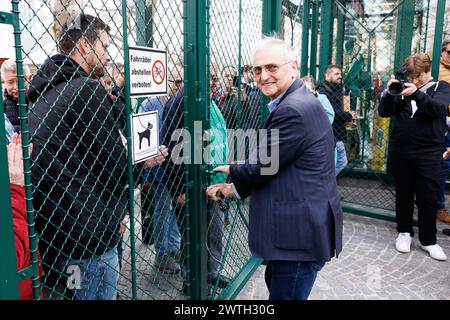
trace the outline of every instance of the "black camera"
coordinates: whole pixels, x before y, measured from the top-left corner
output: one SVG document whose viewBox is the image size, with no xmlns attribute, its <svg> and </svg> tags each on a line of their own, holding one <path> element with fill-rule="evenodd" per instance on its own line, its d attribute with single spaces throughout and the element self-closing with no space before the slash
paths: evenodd
<svg viewBox="0 0 450 320">
<path fill-rule="evenodd" d="M 396 73 L 396 79 L 399 81 L 393 82 L 388 86 L 388 92 L 392 95 L 399 95 L 405 88 L 404 83 L 408 82 L 407 81 L 408 74 L 408 70 L 407 68 L 403 66 L 404 67 L 399 68 Z"/>
</svg>

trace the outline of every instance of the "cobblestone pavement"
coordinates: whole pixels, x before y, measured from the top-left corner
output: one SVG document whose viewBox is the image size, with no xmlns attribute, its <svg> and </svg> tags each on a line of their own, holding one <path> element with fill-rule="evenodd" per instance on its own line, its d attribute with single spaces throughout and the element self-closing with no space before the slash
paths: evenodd
<svg viewBox="0 0 450 320">
<path fill-rule="evenodd" d="M 338 259 L 334 259 L 325 266 L 319 274 L 309 299 L 318 300 L 366 300 L 370 299 L 403 300 L 420 299 L 418 300 L 450 299 L 450 261 L 440 262 L 432 259 L 426 252 L 419 248 L 417 230 L 413 242 L 412 251 L 408 254 L 398 253 L 395 249 L 394 242 L 397 235 L 394 223 L 348 214 L 344 215 L 344 248 Z M 268 299 L 268 294 L 264 280 L 264 266 L 260 266 L 236 299 L 263 300 Z M 438 230 L 438 244 L 442 246 L 450 260 L 450 236 L 442 235 L 442 229 L 448 226 L 439 222 L 437 226 Z"/>
</svg>

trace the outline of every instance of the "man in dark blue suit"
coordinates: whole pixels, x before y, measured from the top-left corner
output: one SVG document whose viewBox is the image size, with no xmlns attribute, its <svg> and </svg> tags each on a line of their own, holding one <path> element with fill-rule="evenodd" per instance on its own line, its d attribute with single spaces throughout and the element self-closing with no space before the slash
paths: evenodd
<svg viewBox="0 0 450 320">
<path fill-rule="evenodd" d="M 271 300 L 290 300 L 307 299 L 311 291 L 318 272 L 333 256 L 337 257 L 342 249 L 342 213 L 334 171 L 334 139 L 331 125 L 319 102 L 298 79 L 298 62 L 292 48 L 283 41 L 268 37 L 260 41 L 255 48 L 253 58 L 255 80 L 262 93 L 272 99 L 268 105 L 270 112 L 263 127 L 267 132 L 261 132 L 257 147 L 247 160 L 233 163 L 229 165 L 217 167 L 215 171 L 226 172 L 231 178 L 232 184 L 218 184 L 208 187 L 207 194 L 216 201 L 220 192 L 226 197 L 235 196 L 242 199 L 251 195 L 249 225 L 249 246 L 252 254 L 268 262 L 265 276 Z M 270 162 L 266 159 L 270 153 Z"/>
</svg>

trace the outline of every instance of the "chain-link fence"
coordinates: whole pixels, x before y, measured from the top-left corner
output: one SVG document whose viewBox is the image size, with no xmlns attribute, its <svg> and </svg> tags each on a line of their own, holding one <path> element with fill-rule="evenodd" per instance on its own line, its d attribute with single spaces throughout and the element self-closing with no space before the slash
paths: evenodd
<svg viewBox="0 0 450 320">
<path fill-rule="evenodd" d="M 37 1 L 13 2 L 19 19 L 16 43 L 24 42 L 20 52 L 32 75 L 17 73 L 19 80 L 25 78 L 26 90 L 19 90 L 18 128 L 23 134 L 28 217 L 33 268 L 37 259 L 35 250 L 37 243 L 44 272 L 39 281 L 46 299 L 185 299 L 194 294 L 209 299 L 233 297 L 261 261 L 252 257 L 247 245 L 249 201 L 230 199 L 221 204 L 210 202 L 201 194 L 192 196 L 192 166 L 172 161 L 175 150 L 185 142 L 185 136 L 176 136 L 180 129 L 194 128 L 189 116 L 198 113 L 209 147 L 203 146 L 210 161 L 197 167 L 207 182 L 201 188 L 213 183 L 225 182 L 227 178 L 211 171 L 215 166 L 246 158 L 256 143 L 256 130 L 260 128 L 267 113 L 266 102 L 253 80 L 252 49 L 264 30 L 265 0 L 205 1 L 205 46 L 206 72 L 199 72 L 194 81 L 188 81 L 186 73 L 192 74 L 199 67 L 185 62 L 188 54 L 200 49 L 192 44 L 186 23 L 193 23 L 197 17 L 189 14 L 194 4 L 186 1 L 153 0 L 117 1 Z M 393 213 L 395 196 L 386 162 L 390 123 L 377 115 L 378 102 L 389 78 L 399 64 L 399 38 L 405 27 L 396 20 L 412 16 L 415 33 L 412 51 L 433 48 L 427 35 L 429 11 L 424 1 L 416 1 L 412 12 L 405 13 L 404 1 L 338 1 L 328 2 L 284 0 L 276 3 L 281 9 L 279 32 L 303 60 L 301 76 L 324 79 L 317 86 L 317 92 L 328 97 L 336 141 L 336 166 L 343 169 L 337 177 L 343 204 L 347 209 Z M 151 47 L 167 51 L 167 95 L 130 98 L 130 63 L 127 52 L 129 46 Z M 156 110 L 160 143 L 169 147 L 171 157 L 160 166 L 151 161 L 132 164 L 131 115 Z M 204 278 L 203 295 L 192 289 L 195 281 Z M 24 277 L 33 276 L 35 288 L 38 284 L 37 269 L 20 273 Z M 30 162 L 25 152 L 28 139 L 34 143 Z M 193 94 L 202 88 L 207 92 L 205 98 Z M 348 162 L 344 166 L 341 156 L 344 152 Z M 324 70 L 331 62 L 337 66 Z M 193 100 L 204 108 L 199 111 Z"/>
<path fill-rule="evenodd" d="M 333 127 L 336 142 L 336 172 L 343 205 L 346 209 L 358 212 L 376 212 L 390 219 L 395 211 L 395 196 L 393 183 L 387 163 L 387 155 L 391 123 L 390 118 L 383 118 L 378 115 L 378 105 L 382 94 L 390 78 L 403 63 L 403 60 L 413 52 L 426 52 L 430 54 L 434 45 L 427 33 L 434 33 L 435 13 L 426 1 L 333 1 L 331 35 L 328 46 L 319 50 L 330 50 L 331 54 L 328 63 L 322 63 L 324 71 L 318 92 L 327 96 L 335 112 Z M 325 70 L 326 64 L 335 66 Z"/>
<path fill-rule="evenodd" d="M 189 214 L 184 205 L 189 202 L 185 186 L 187 166 L 168 160 L 162 165 L 147 168 L 144 164 L 131 165 L 129 116 L 134 113 L 158 110 L 160 144 L 166 144 L 171 152 L 181 142 L 172 138 L 175 131 L 186 126 L 185 113 L 191 110 L 184 102 L 186 93 L 183 89 L 185 33 L 183 22 L 185 12 L 182 1 L 134 1 L 122 5 L 113 1 L 63 1 L 53 4 L 37 1 L 20 5 L 25 14 L 20 15 L 21 31 L 29 41 L 23 51 L 24 59 L 31 65 L 34 75 L 28 84 L 29 112 L 23 115 L 25 128 L 34 146 L 31 169 L 33 204 L 41 260 L 44 271 L 41 283 L 45 299 L 111 299 L 114 294 L 123 299 L 183 299 L 188 297 L 190 284 L 188 273 L 193 272 L 188 258 L 201 253 L 189 250 Z M 239 7 L 239 1 L 234 1 L 234 10 L 212 2 L 210 11 L 211 75 L 210 102 L 203 128 L 212 132 L 211 168 L 228 161 L 227 130 L 242 127 L 257 129 L 260 124 L 259 94 L 252 80 L 244 79 L 241 69 L 251 74 L 250 60 L 252 42 L 242 46 L 236 42 L 224 44 L 236 40 L 240 34 L 256 41 L 255 35 L 261 32 L 261 2 L 256 0 L 250 7 Z M 229 203 L 230 210 L 220 209 L 216 203 L 208 202 L 207 231 L 208 236 L 203 244 L 208 256 L 207 296 L 214 299 L 239 273 L 251 256 L 246 244 L 248 203 Z M 125 49 L 128 45 L 167 49 L 168 95 L 130 100 L 127 87 L 130 66 Z M 211 175 L 210 183 L 226 181 L 226 177 Z M 248 31 L 237 29 L 233 19 Z M 202 80 L 209 84 L 208 74 Z"/>
<path fill-rule="evenodd" d="M 262 99 L 253 79 L 252 56 L 252 48 L 257 39 L 255 35 L 261 34 L 262 10 L 262 2 L 257 1 L 229 1 L 225 6 L 223 1 L 210 1 L 210 29 L 209 33 L 211 86 L 210 91 L 210 104 L 216 107 L 211 109 L 211 114 L 222 112 L 228 133 L 228 159 L 241 160 L 247 156 L 249 151 L 255 144 L 256 137 L 253 133 L 262 125 L 261 116 Z M 221 264 L 222 274 L 229 279 L 236 277 L 247 261 L 241 257 L 250 257 L 247 241 L 249 205 L 249 201 L 238 201 L 234 199 L 228 202 L 229 208 L 224 217 L 226 226 L 223 238 L 224 255 Z M 212 297 L 216 297 L 220 282 L 215 281 Z M 210 223 L 208 233 L 214 229 L 213 219 Z M 215 176 L 210 177 L 212 183 L 219 182 Z M 212 250 L 211 245 L 207 250 Z"/>
<path fill-rule="evenodd" d="M 337 3 L 337 10 L 342 17 L 343 33 L 334 35 L 335 43 L 339 42 L 343 47 L 342 56 L 335 58 L 340 68 L 332 68 L 325 70 L 324 79 L 318 91 L 327 95 L 335 110 L 339 110 L 335 115 L 333 127 L 337 143 L 336 150 L 336 170 L 340 192 L 343 199 L 343 205 L 348 204 L 387 210 L 394 210 L 394 198 L 393 188 L 386 175 L 386 161 L 387 145 L 389 134 L 389 119 L 379 117 L 377 110 L 379 99 L 394 68 L 396 31 L 395 27 L 398 7 L 396 3 L 366 2 L 364 6 L 353 3 Z M 367 15 L 366 12 L 380 12 L 375 15 Z"/>
</svg>

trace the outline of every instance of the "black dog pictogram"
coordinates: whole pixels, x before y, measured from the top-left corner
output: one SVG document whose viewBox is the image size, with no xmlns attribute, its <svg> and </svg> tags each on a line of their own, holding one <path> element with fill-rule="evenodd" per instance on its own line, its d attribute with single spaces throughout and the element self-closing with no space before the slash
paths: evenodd
<svg viewBox="0 0 450 320">
<path fill-rule="evenodd" d="M 143 132 L 138 132 L 139 138 L 139 149 L 141 149 L 142 141 L 144 138 L 148 140 L 148 146 L 150 146 L 150 140 L 151 130 L 153 127 L 153 126 L 149 121 L 147 127 Z"/>
</svg>

